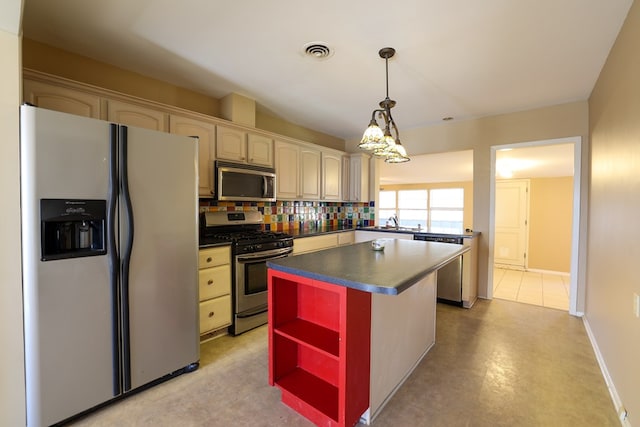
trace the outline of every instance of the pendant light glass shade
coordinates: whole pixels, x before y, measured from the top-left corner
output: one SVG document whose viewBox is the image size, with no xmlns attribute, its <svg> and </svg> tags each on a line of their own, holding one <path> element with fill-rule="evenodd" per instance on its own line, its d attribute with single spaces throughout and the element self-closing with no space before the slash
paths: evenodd
<svg viewBox="0 0 640 427">
<path fill-rule="evenodd" d="M 367 128 L 364 133 L 361 141 L 358 148 L 365 150 L 376 150 L 385 147 L 384 134 L 382 130 L 378 125 L 376 121 L 373 118 L 372 120 Z"/>
<path fill-rule="evenodd" d="M 399 141 L 399 133 L 396 125 L 391 115 L 391 109 L 395 106 L 396 102 L 390 99 L 388 95 L 388 59 L 392 57 L 395 53 L 395 49 L 387 47 L 380 50 L 379 54 L 381 58 L 385 59 L 386 71 L 386 98 L 379 103 L 380 108 L 373 111 L 371 120 L 363 135 L 362 139 L 358 146 L 362 150 L 370 151 L 373 156 L 384 158 L 387 163 L 402 163 L 410 160 L 406 153 L 406 151 Z M 385 128 L 384 133 L 378 125 L 375 119 L 376 114 L 385 121 Z M 395 139 L 391 133 L 392 128 L 395 134 Z"/>
<path fill-rule="evenodd" d="M 408 161 L 411 159 L 407 155 L 404 147 L 398 139 L 395 144 L 389 151 L 387 156 L 385 160 L 386 163 L 403 163 Z"/>
</svg>

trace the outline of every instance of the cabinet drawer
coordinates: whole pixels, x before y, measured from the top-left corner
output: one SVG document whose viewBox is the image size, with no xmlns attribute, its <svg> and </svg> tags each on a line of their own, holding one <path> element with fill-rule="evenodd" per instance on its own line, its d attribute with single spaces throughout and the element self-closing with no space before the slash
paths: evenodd
<svg viewBox="0 0 640 427">
<path fill-rule="evenodd" d="M 231 300 L 229 295 L 226 295 L 200 303 L 200 334 L 202 334 L 231 324 Z"/>
<path fill-rule="evenodd" d="M 201 269 L 215 266 L 225 264 L 230 264 L 230 247 L 226 246 L 222 247 L 219 247 L 203 249 L 199 250 L 199 268 Z"/>
<path fill-rule="evenodd" d="M 199 270 L 199 295 L 200 301 L 206 300 L 220 296 L 230 294 L 231 288 L 230 287 L 231 273 L 229 264 L 209 268 Z"/>
</svg>

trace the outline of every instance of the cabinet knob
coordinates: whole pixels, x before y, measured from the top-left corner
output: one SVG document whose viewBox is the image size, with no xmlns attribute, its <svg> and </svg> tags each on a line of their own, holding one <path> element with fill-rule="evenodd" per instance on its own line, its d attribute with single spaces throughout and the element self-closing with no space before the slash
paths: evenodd
<svg viewBox="0 0 640 427">
<path fill-rule="evenodd" d="M 212 257 L 208 257 L 206 260 L 207 263 L 208 261 L 208 263 L 212 262 Z"/>
<path fill-rule="evenodd" d="M 211 279 L 209 279 L 207 283 L 208 285 L 212 285 L 213 284 L 213 280 Z"/>
<path fill-rule="evenodd" d="M 209 311 L 208 317 L 210 318 L 214 316 L 214 312 L 212 310 L 210 313 Z"/>
</svg>

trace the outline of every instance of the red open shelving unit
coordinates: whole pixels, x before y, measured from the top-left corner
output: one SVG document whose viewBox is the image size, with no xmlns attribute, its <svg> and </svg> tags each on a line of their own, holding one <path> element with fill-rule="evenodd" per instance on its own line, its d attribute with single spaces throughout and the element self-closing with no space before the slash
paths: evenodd
<svg viewBox="0 0 640 427">
<path fill-rule="evenodd" d="M 354 426 L 369 406 L 371 297 L 370 293 L 269 269 L 268 274 L 269 298 L 269 384 L 281 389 L 283 402 L 319 426 Z"/>
</svg>

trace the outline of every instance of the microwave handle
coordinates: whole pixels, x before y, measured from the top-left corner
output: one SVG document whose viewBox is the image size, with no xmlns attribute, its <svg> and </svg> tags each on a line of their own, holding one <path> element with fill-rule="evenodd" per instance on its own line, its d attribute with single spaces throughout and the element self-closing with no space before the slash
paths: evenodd
<svg viewBox="0 0 640 427">
<path fill-rule="evenodd" d="M 263 176 L 263 197 L 267 197 L 268 186 L 267 177 L 265 176 Z"/>
</svg>

